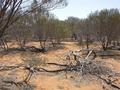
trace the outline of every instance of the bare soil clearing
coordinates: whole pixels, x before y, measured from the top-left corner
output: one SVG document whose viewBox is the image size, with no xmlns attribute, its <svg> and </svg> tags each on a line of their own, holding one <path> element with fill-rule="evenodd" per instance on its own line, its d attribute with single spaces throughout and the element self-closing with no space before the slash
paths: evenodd
<svg viewBox="0 0 120 90">
<path fill-rule="evenodd" d="M 33 75 L 30 81 L 30 84 L 34 86 L 35 86 L 35 90 L 117 90 L 112 88 L 107 85 L 103 85 L 103 81 L 99 80 L 98 78 L 84 77 L 80 83 L 79 79 L 79 75 L 78 77 L 70 73 L 67 75 L 68 77 L 66 80 L 65 73 L 58 73 L 54 74 L 44 73 L 35 73 L 37 74 Z M 65 56 L 68 51 L 71 50 L 79 50 L 80 48 L 81 47 L 76 44 L 78 43 L 72 42 L 64 42 L 64 48 L 59 49 L 55 50 L 48 51 L 48 52 L 44 54 L 40 53 L 22 52 L 15 52 L 9 53 L 5 55 L 1 55 L 0 62 L 1 65 L 14 65 L 22 63 L 24 63 L 23 59 L 24 60 L 27 57 L 32 57 L 34 55 L 38 57 L 39 58 L 44 58 L 46 62 L 57 63 L 62 63 L 66 62 L 65 60 Z M 102 59 L 98 57 L 96 60 L 101 61 L 103 61 L 107 63 L 108 67 L 109 67 L 114 70 L 120 73 L 120 60 L 118 59 L 110 58 Z M 25 78 L 26 72 L 18 69 L 17 71 L 12 71 L 12 73 L 8 71 L 2 72 L 0 72 L 0 76 L 5 76 L 9 77 L 14 76 L 14 78 L 20 78 L 17 80 L 23 80 Z M 48 67 L 46 68 L 52 69 L 56 69 L 56 67 Z M 120 85 L 120 77 L 116 83 Z M 35 44 L 34 45 L 39 47 L 38 43 L 32 42 Z M 92 45 L 91 47 L 93 47 Z M 118 53 L 120 53 L 119 51 Z"/>
</svg>

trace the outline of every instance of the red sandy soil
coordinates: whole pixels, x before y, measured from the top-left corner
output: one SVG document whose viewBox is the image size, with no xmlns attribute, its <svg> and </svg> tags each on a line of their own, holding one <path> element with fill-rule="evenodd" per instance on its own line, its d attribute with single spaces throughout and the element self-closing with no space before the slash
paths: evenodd
<svg viewBox="0 0 120 90">
<path fill-rule="evenodd" d="M 40 73 L 38 74 L 33 76 L 30 81 L 31 84 L 36 86 L 35 89 L 36 90 L 112 90 L 107 86 L 104 88 L 103 88 L 104 86 L 101 81 L 94 78 L 95 79 L 88 79 L 88 81 L 85 77 L 80 83 L 79 80 L 79 79 L 74 76 L 72 77 L 74 78 L 69 78 L 74 74 L 69 74 L 67 79 L 65 78 L 65 74 L 63 73 L 59 74 L 55 74 L 51 75 L 47 73 Z M 81 48 L 76 43 L 72 42 L 64 42 L 65 45 L 64 48 L 59 49 L 55 50 L 48 51 L 47 53 L 43 54 L 40 53 L 34 54 L 38 57 L 42 57 L 46 58 L 47 62 L 52 62 L 61 63 L 65 61 L 65 56 L 68 51 L 69 53 L 69 50 L 78 50 Z M 11 52 L 5 55 L 0 55 L 0 64 L 9 65 L 13 65 L 23 63 L 23 60 L 24 58 L 32 56 L 34 53 L 26 52 Z M 108 66 L 113 69 L 119 72 L 120 70 L 120 60 L 116 60 L 112 58 L 103 59 L 97 58 L 98 60 L 102 60 L 108 63 Z M 15 75 L 20 78 L 20 80 L 24 79 L 25 75 L 26 75 L 24 71 L 19 70 L 18 72 L 14 72 L 14 76 Z M 0 75 L 5 75 L 3 76 L 11 75 L 11 73 L 9 72 L 2 72 Z M 34 44 L 35 46 L 39 46 L 38 43 L 34 42 L 33 42 L 28 45 L 32 45 Z M 14 47 L 16 47 L 15 44 Z M 93 47 L 92 45 L 91 47 Z"/>
</svg>

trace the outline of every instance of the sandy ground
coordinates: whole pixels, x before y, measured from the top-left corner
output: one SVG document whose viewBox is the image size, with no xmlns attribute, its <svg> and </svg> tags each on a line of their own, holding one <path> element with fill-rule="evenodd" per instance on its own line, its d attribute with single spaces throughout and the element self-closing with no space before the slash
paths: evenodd
<svg viewBox="0 0 120 90">
<path fill-rule="evenodd" d="M 67 80 L 64 73 L 56 74 L 40 73 L 34 74 L 30 81 L 31 84 L 35 86 L 35 90 L 113 90 L 108 87 L 104 88 L 104 85 L 103 87 L 102 82 L 94 78 L 95 79 L 89 78 L 90 79 L 83 78 L 81 82 L 80 83 L 79 78 L 75 78 L 77 77 L 72 74 L 69 74 Z M 0 55 L 0 65 L 14 65 L 22 63 L 24 63 L 23 59 L 24 60 L 27 57 L 33 57 L 33 55 L 37 56 L 38 58 L 41 57 L 46 58 L 44 59 L 48 62 L 53 62 L 60 63 L 65 62 L 65 56 L 68 51 L 69 53 L 69 50 L 79 50 L 80 48 L 76 43 L 72 42 L 64 42 L 64 47 L 59 49 L 53 50 L 51 50 L 44 54 L 38 53 L 37 54 L 29 52 L 11 52 L 5 55 Z M 108 63 L 108 66 L 115 70 L 119 72 L 120 70 L 120 59 L 116 60 L 113 58 L 111 58 L 103 59 L 98 58 L 96 59 L 103 60 Z M 11 74 L 16 77 L 19 78 L 20 78 L 20 80 L 24 79 L 25 75 L 26 72 L 24 72 L 20 70 L 16 71 L 18 72 L 4 72 L 0 73 L 0 75 L 8 76 L 9 74 L 11 77 Z M 34 42 L 30 44 L 34 45 L 33 44 L 37 46 L 39 44 Z M 96 48 L 95 45 L 94 47 Z M 72 79 L 71 77 L 72 75 Z"/>
</svg>

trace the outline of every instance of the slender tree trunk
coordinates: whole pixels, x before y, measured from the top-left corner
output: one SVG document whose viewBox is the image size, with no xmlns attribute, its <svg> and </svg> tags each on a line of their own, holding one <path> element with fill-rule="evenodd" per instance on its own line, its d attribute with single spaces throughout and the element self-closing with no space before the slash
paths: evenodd
<svg viewBox="0 0 120 90">
<path fill-rule="evenodd" d="M 86 38 L 86 48 L 89 49 L 89 35 L 87 35 Z"/>
</svg>

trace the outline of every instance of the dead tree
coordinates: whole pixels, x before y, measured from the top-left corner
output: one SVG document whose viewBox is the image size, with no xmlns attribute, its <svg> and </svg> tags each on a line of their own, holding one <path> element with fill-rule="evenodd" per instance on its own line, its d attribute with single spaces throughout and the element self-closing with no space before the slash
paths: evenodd
<svg viewBox="0 0 120 90">
<path fill-rule="evenodd" d="M 25 79 L 20 82 L 10 81 L 2 81 L 6 83 L 11 83 L 17 86 L 20 86 L 22 82 L 22 86 L 24 84 L 29 84 L 29 80 L 30 81 L 33 74 L 37 72 L 42 72 L 55 73 L 59 73 L 66 72 L 64 73 L 68 74 L 68 72 L 73 72 L 77 73 L 78 77 L 80 76 L 80 81 L 82 78 L 82 77 L 91 75 L 96 77 L 103 81 L 108 85 L 114 88 L 119 90 L 120 88 L 120 86 L 114 83 L 118 80 L 113 78 L 116 77 L 120 77 L 120 73 L 118 72 L 116 72 L 112 70 L 104 64 L 106 63 L 101 61 L 97 61 L 94 59 L 90 59 L 89 57 L 93 54 L 94 56 L 94 50 L 90 50 L 88 54 L 83 58 L 79 57 L 75 58 L 72 58 L 74 61 L 74 63 L 71 62 L 71 63 L 62 64 L 56 63 L 45 63 L 48 65 L 52 65 L 60 67 L 58 68 L 60 69 L 56 69 L 48 70 L 42 67 L 38 66 L 35 65 L 35 66 L 26 65 L 22 64 L 14 66 L 0 66 L 0 72 L 4 71 L 8 71 L 19 68 L 20 69 L 29 71 L 28 72 L 28 73 Z M 74 56 L 75 54 L 76 56 L 75 52 L 73 51 L 69 53 Z M 71 58 L 71 56 L 70 56 L 69 61 L 70 63 Z M 79 53 L 80 51 L 79 52 L 77 51 L 76 53 Z M 95 59 L 95 56 L 94 57 Z"/>
</svg>

